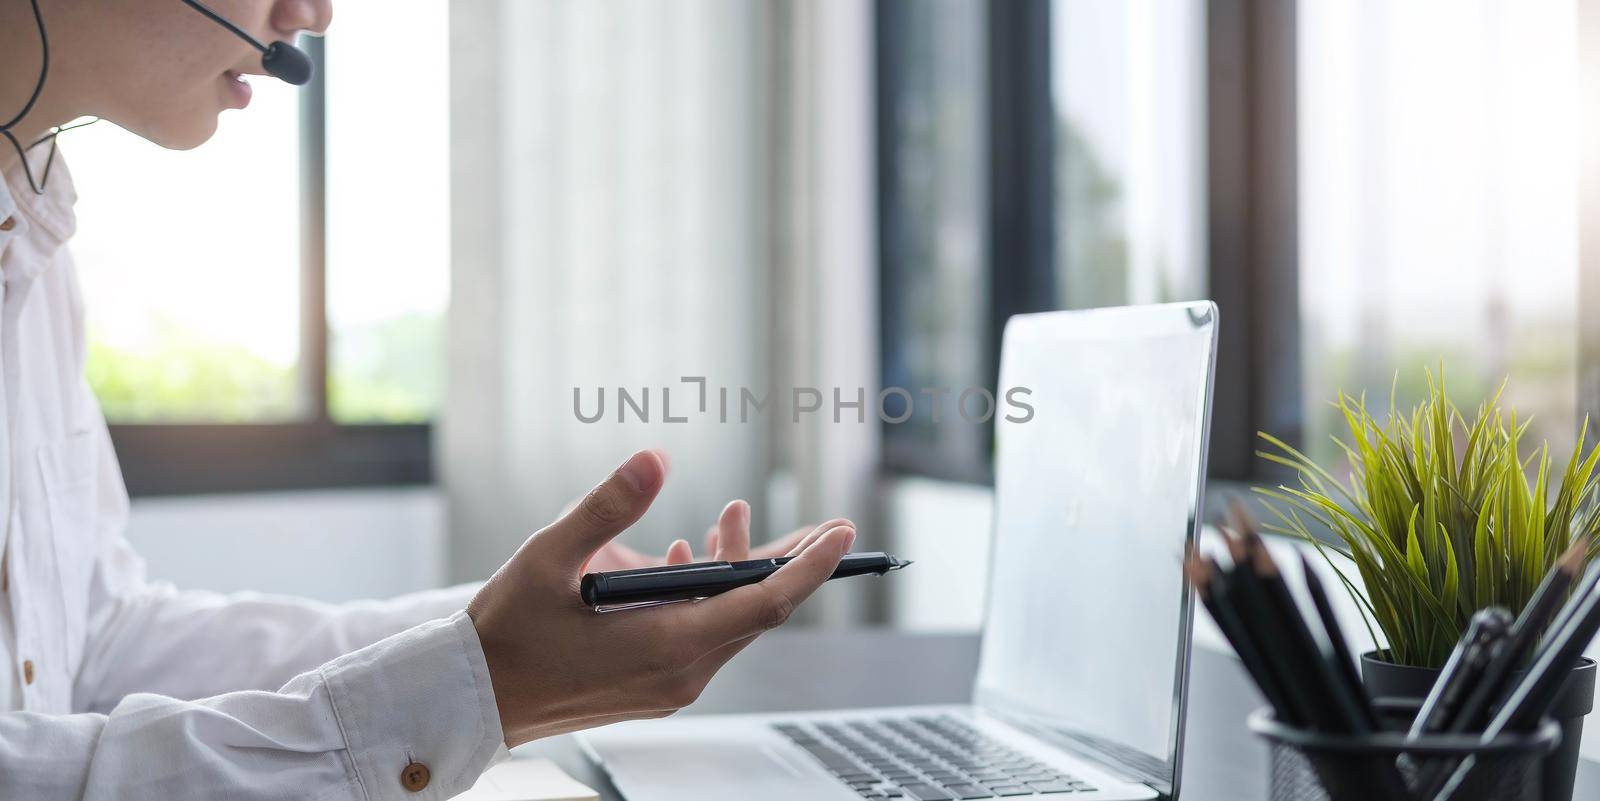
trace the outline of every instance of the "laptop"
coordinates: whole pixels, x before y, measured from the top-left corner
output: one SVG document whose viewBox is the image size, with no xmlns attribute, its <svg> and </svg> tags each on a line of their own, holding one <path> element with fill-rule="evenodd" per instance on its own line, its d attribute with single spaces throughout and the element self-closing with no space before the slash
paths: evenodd
<svg viewBox="0 0 1600 801">
<path fill-rule="evenodd" d="M 1181 559 L 1199 526 L 1216 345 L 1217 309 L 1210 301 L 1015 316 L 1005 326 L 999 386 L 1034 409 L 1023 423 L 996 418 L 996 508 L 981 654 L 971 705 L 696 716 L 624 723 L 580 734 L 581 744 L 629 801 L 850 801 L 861 799 L 1083 798 L 1087 801 L 1117 801 L 1178 796 L 1193 597 L 1181 573 Z"/>
</svg>

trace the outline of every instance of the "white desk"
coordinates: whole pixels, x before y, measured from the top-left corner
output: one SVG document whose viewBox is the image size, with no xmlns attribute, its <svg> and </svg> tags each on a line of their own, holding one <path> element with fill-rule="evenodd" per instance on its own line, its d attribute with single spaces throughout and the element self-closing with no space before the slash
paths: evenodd
<svg viewBox="0 0 1600 801">
<path fill-rule="evenodd" d="M 820 631 L 816 630 L 779 630 L 764 636 L 727 666 L 693 707 L 680 714 L 799 710 L 910 704 L 964 703 L 968 700 L 977 659 L 977 636 L 912 634 L 883 630 Z M 1264 801 L 1266 797 L 1266 748 L 1245 729 L 1245 715 L 1262 702 L 1233 657 L 1198 646 L 1192 664 L 1184 769 L 1179 797 L 1192 801 Z M 604 801 L 622 801 L 620 797 L 569 736 L 531 743 L 515 753 L 551 757 L 577 779 L 601 791 Z M 1600 798 L 1600 763 L 1586 759 L 1580 766 L 1575 798 Z"/>
</svg>

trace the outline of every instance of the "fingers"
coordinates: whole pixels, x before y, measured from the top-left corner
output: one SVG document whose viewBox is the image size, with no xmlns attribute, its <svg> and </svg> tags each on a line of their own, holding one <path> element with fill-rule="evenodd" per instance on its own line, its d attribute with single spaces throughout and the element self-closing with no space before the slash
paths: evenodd
<svg viewBox="0 0 1600 801">
<path fill-rule="evenodd" d="M 729 503 L 720 514 L 716 529 L 715 549 L 708 552 L 713 560 L 740 561 L 750 558 L 750 524 L 751 516 L 749 504 L 742 500 L 736 500 Z"/>
<path fill-rule="evenodd" d="M 812 529 L 783 555 L 790 556 L 796 556 L 830 529 L 839 526 L 845 526 L 851 528 L 853 538 L 854 524 L 846 518 L 837 518 L 826 522 Z"/>
<path fill-rule="evenodd" d="M 687 564 L 693 561 L 693 555 L 691 547 L 687 541 L 682 539 L 677 539 L 668 548 L 665 559 L 667 565 Z"/>
<path fill-rule="evenodd" d="M 691 630 L 698 631 L 703 639 L 700 645 L 707 651 L 768 630 L 786 621 L 798 605 L 803 602 L 830 576 L 854 539 L 854 529 L 847 525 L 836 525 L 822 533 L 791 561 L 764 580 L 700 602 L 687 609 Z"/>
<path fill-rule="evenodd" d="M 768 558 L 779 557 L 790 554 L 808 534 L 816 529 L 811 526 L 806 526 L 790 532 L 779 538 L 751 549 L 751 558 Z"/>
<path fill-rule="evenodd" d="M 637 521 L 644 514 L 662 486 L 666 473 L 666 463 L 657 451 L 645 450 L 638 452 L 575 505 L 573 509 L 541 532 L 537 540 L 551 549 L 550 560 L 562 566 L 564 573 L 575 573 L 600 547 Z"/>
</svg>

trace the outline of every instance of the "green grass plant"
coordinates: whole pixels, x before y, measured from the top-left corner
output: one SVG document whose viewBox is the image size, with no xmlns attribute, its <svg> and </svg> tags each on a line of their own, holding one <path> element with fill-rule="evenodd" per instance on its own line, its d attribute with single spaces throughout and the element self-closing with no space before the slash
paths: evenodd
<svg viewBox="0 0 1600 801">
<path fill-rule="evenodd" d="M 1406 414 L 1390 403 L 1387 420 L 1380 423 L 1366 408 L 1365 398 L 1339 393 L 1334 402 L 1348 428 L 1348 436 L 1333 438 L 1348 461 L 1348 477 L 1343 481 L 1279 438 L 1261 432 L 1265 447 L 1258 456 L 1294 470 L 1298 483 L 1259 489 L 1270 515 L 1266 529 L 1314 543 L 1360 607 L 1369 629 L 1375 624 L 1387 643 L 1387 661 L 1416 667 L 1441 668 L 1475 611 L 1495 604 L 1519 612 L 1558 557 L 1575 541 L 1588 542 L 1587 559 L 1595 558 L 1600 513 L 1596 499 L 1598 447 L 1585 455 L 1587 419 L 1550 499 L 1553 465 L 1548 442 L 1523 453 L 1522 438 L 1528 423 L 1500 406 L 1505 385 L 1468 420 L 1447 396 L 1442 369 L 1437 379 L 1428 371 L 1428 395 Z M 1352 577 L 1329 557 L 1332 550 L 1347 557 L 1358 575 Z M 1317 527 L 1332 533 L 1334 542 L 1316 535 Z"/>
</svg>

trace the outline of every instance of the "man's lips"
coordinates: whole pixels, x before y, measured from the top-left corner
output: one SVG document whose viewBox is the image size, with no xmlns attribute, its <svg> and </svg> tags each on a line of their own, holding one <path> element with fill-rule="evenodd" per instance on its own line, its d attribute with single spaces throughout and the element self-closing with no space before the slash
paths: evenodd
<svg viewBox="0 0 1600 801">
<path fill-rule="evenodd" d="M 228 107 L 242 109 L 248 105 L 252 96 L 252 87 L 245 80 L 242 74 L 236 71 L 230 70 L 224 73 L 224 80 L 228 93 Z"/>
</svg>

